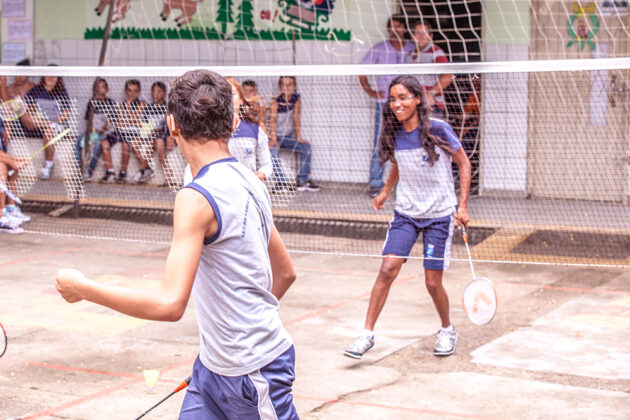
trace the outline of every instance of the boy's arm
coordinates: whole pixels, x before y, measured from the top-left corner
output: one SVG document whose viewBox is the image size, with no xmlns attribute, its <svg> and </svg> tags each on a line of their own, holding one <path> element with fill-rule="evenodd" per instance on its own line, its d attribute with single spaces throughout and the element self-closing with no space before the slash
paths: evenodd
<svg viewBox="0 0 630 420">
<path fill-rule="evenodd" d="M 269 126 L 269 137 L 271 141 L 269 146 L 273 146 L 277 144 L 276 128 L 278 108 L 278 103 L 274 100 L 271 107 L 271 112 Z"/>
<path fill-rule="evenodd" d="M 8 101 L 10 98 L 8 92 L 6 81 L 6 76 L 0 76 L 0 98 L 4 101 Z"/>
<path fill-rule="evenodd" d="M 298 142 L 307 142 L 301 138 L 301 121 L 300 117 L 301 111 L 301 98 L 298 98 L 298 99 L 295 104 L 293 116 L 294 127 L 295 129 L 296 138 Z"/>
<path fill-rule="evenodd" d="M 182 317 L 189 299 L 198 266 L 205 236 L 212 234 L 218 227 L 215 215 L 207 200 L 201 194 L 191 189 L 185 188 L 178 193 L 175 201 L 173 238 L 162 281 L 158 287 L 153 289 L 135 289 L 103 284 L 88 279 L 76 270 L 68 269 L 60 270 L 57 275 L 57 289 L 67 302 L 77 302 L 84 299 L 102 305 L 131 316 L 146 319 L 168 321 L 177 321 Z"/>
<path fill-rule="evenodd" d="M 283 241 L 275 226 L 272 230 L 268 247 L 268 251 L 271 265 L 273 281 L 271 293 L 279 300 L 280 300 L 295 280 L 296 276 L 295 270 L 293 264 Z"/>
</svg>

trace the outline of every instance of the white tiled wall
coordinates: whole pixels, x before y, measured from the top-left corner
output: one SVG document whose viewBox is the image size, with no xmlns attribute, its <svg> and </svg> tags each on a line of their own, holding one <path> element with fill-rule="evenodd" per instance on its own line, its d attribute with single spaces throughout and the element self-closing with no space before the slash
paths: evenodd
<svg viewBox="0 0 630 420">
<path fill-rule="evenodd" d="M 502 74 L 486 74 L 482 97 L 483 113 L 483 137 L 481 155 L 481 182 L 482 190 L 498 190 L 522 192 L 526 193 L 528 126 L 528 75 L 523 73 L 506 73 Z M 486 49 L 486 61 L 523 60 L 528 60 L 528 46 L 488 45 Z"/>
</svg>

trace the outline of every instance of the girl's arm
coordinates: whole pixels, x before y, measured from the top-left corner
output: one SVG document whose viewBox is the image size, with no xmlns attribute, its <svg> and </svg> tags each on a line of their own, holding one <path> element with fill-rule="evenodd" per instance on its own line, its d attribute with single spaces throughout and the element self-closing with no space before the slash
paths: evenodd
<svg viewBox="0 0 630 420">
<path fill-rule="evenodd" d="M 303 143 L 307 143 L 307 141 L 302 139 L 301 134 L 301 123 L 300 119 L 301 107 L 301 98 L 298 98 L 298 99 L 295 104 L 293 116 L 294 127 L 297 141 Z"/>
<path fill-rule="evenodd" d="M 262 181 L 264 181 L 271 176 L 272 170 L 272 166 L 271 157 L 269 149 L 269 140 L 262 127 L 259 125 L 256 147 L 257 159 L 258 167 L 256 175 Z"/>
<path fill-rule="evenodd" d="M 384 208 L 384 204 L 389 197 L 399 178 L 399 172 L 398 168 L 397 163 L 393 162 L 389 175 L 384 187 L 381 191 L 373 200 L 373 206 L 374 210 L 379 210 Z"/>
<path fill-rule="evenodd" d="M 451 156 L 458 166 L 459 170 L 460 186 L 460 190 L 459 205 L 456 216 L 456 223 L 460 226 L 462 224 L 467 225 L 470 220 L 467 209 L 467 205 L 471 178 L 471 164 L 462 146 Z"/>
</svg>

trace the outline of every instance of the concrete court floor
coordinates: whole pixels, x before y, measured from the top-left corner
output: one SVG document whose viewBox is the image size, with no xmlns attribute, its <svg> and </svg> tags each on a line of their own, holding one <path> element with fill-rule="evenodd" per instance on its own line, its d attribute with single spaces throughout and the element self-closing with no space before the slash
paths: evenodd
<svg viewBox="0 0 630 420">
<path fill-rule="evenodd" d="M 410 260 L 403 268 L 376 327 L 376 346 L 360 362 L 341 356 L 362 325 L 370 290 L 380 264 L 380 259 L 296 253 L 292 255 L 299 278 L 282 301 L 280 315 L 295 342 L 297 356 L 294 395 L 297 409 L 302 419 L 433 419 L 628 418 L 630 411 L 630 271 L 610 268 L 584 268 L 528 265 L 476 265 L 477 273 L 494 280 L 499 298 L 499 314 L 487 327 L 476 327 L 466 320 L 460 301 L 461 292 L 471 276 L 467 262 L 453 262 L 444 279 L 450 296 L 453 321 L 461 334 L 455 355 L 438 359 L 431 354 L 439 321 L 424 286 L 420 260 Z M 0 419 L 133 419 L 162 398 L 189 374 L 199 348 L 193 301 L 182 320 L 173 324 L 136 320 L 86 302 L 67 304 L 54 290 L 54 275 L 59 267 L 75 267 L 96 280 L 128 286 L 154 287 L 160 279 L 167 251 L 164 245 L 26 234 L 0 237 L 0 319 L 10 337 L 7 352 L 0 360 Z M 145 419 L 176 419 L 184 394 L 182 390 L 150 413 Z M 161 371 L 156 385 L 150 388 L 142 375 L 145 369 Z"/>
</svg>

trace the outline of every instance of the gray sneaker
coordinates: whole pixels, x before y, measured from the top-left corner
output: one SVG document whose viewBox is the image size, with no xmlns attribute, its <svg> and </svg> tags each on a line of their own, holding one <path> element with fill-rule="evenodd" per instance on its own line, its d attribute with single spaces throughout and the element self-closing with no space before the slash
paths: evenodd
<svg viewBox="0 0 630 420">
<path fill-rule="evenodd" d="M 437 340 L 434 349 L 434 356 L 447 356 L 453 354 L 455 350 L 455 345 L 457 341 L 458 337 L 457 333 L 454 328 L 453 331 L 445 331 L 441 329 L 438 333 Z"/>
<path fill-rule="evenodd" d="M 374 336 L 367 336 L 363 335 L 358 337 L 353 343 L 344 353 L 345 356 L 350 357 L 355 359 L 359 359 L 368 351 L 374 346 Z"/>
</svg>

